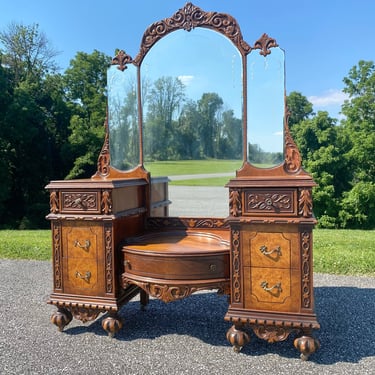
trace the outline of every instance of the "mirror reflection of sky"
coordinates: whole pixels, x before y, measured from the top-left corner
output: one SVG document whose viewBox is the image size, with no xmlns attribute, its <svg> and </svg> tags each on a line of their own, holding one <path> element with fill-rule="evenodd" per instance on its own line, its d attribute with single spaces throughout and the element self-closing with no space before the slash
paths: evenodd
<svg viewBox="0 0 375 375">
<path fill-rule="evenodd" d="M 224 101 L 224 110 L 232 109 L 237 118 L 242 118 L 242 65 L 241 56 L 231 41 L 219 33 L 203 28 L 196 28 L 189 32 L 181 30 L 170 33 L 153 46 L 146 56 L 141 66 L 142 79 L 148 79 L 153 82 L 157 79 L 164 76 L 178 77 L 185 86 L 187 97 L 196 101 L 201 99 L 203 93 L 212 92 L 217 93 Z"/>
</svg>

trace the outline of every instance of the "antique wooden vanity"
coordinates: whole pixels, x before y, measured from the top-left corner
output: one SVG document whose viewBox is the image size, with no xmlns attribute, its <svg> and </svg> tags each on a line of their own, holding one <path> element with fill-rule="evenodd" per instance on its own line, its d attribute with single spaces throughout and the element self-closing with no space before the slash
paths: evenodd
<svg viewBox="0 0 375 375">
<path fill-rule="evenodd" d="M 288 112 L 285 105 L 284 54 L 274 39 L 265 34 L 251 46 L 244 41 L 238 23 L 230 15 L 214 12 L 206 12 L 189 3 L 170 17 L 153 24 L 144 32 L 139 53 L 134 59 L 120 50 L 108 70 L 108 112 L 105 141 L 98 159 L 97 173 L 90 179 L 53 181 L 46 187 L 50 193 L 50 215 L 53 243 L 53 291 L 48 302 L 58 308 L 50 319 L 61 331 L 74 317 L 85 322 L 93 320 L 101 313 L 107 313 L 102 321 L 103 328 L 112 336 L 123 326 L 117 311 L 139 293 L 142 307 L 147 306 L 149 295 L 168 302 L 184 298 L 199 290 L 216 290 L 229 296 L 229 307 L 224 319 L 233 323 L 226 337 L 237 352 L 250 340 L 249 327 L 259 337 L 272 342 L 286 340 L 292 331 L 297 334 L 294 344 L 304 360 L 317 350 L 320 344 L 312 335 L 312 331 L 319 328 L 314 311 L 312 229 L 316 222 L 312 210 L 312 178 L 302 169 L 300 155 L 288 129 Z M 172 126 L 184 128 L 193 115 L 177 118 L 172 112 L 161 128 L 156 128 L 156 108 L 152 101 L 159 92 L 148 83 L 161 78 L 166 82 L 178 82 L 193 100 L 205 93 L 218 92 L 230 111 L 221 114 L 223 120 L 230 118 L 241 139 L 229 138 L 229 132 L 220 139 L 223 151 L 231 148 L 240 155 L 238 168 L 227 182 L 228 198 L 224 205 L 228 208 L 226 217 L 215 217 L 209 214 L 189 217 L 168 215 L 173 204 L 169 199 L 168 177 L 151 176 L 146 165 L 154 160 L 169 160 L 177 145 L 171 143 Z M 261 155 L 273 156 L 273 162 L 262 160 Z M 206 137 L 194 137 L 194 143 Z M 168 75 L 175 77 L 169 81 L 164 78 Z M 268 151 L 254 153 L 254 149 Z M 203 131 L 197 124 L 196 132 Z"/>
</svg>

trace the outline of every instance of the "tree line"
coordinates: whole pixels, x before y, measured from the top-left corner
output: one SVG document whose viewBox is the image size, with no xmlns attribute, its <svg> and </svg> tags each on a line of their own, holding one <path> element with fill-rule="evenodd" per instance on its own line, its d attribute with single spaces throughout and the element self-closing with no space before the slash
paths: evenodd
<svg viewBox="0 0 375 375">
<path fill-rule="evenodd" d="M 87 178 L 95 172 L 97 159 L 104 137 L 104 123 L 106 112 L 106 70 L 110 57 L 96 50 L 91 53 L 78 52 L 65 71 L 60 73 L 55 61 L 57 54 L 37 25 L 12 24 L 0 34 L 0 228 L 42 228 L 48 225 L 44 218 L 49 209 L 47 192 L 43 188 L 50 180 L 66 178 Z M 327 112 L 321 111 L 314 114 L 312 104 L 301 93 L 293 92 L 286 98 L 291 114 L 289 121 L 291 132 L 301 152 L 305 169 L 312 174 L 318 185 L 314 190 L 314 211 L 321 227 L 336 228 L 375 228 L 375 64 L 371 61 L 360 61 L 344 79 L 344 90 L 350 97 L 342 106 L 343 120 L 331 118 Z M 148 160 L 219 158 L 241 158 L 242 152 L 241 122 L 230 109 L 224 110 L 222 99 L 215 93 L 206 93 L 196 101 L 185 99 L 183 86 L 173 77 L 163 77 L 150 88 L 145 118 L 145 155 Z M 176 102 L 170 101 L 169 108 L 160 101 L 163 97 L 155 94 L 168 92 L 168 87 L 176 90 Z M 167 132 L 168 143 L 159 148 L 162 132 Z"/>
</svg>

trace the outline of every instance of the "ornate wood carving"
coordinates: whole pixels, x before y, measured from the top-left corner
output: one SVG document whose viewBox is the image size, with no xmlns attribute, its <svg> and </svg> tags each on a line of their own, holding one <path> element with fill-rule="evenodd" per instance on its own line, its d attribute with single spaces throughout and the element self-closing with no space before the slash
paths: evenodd
<svg viewBox="0 0 375 375">
<path fill-rule="evenodd" d="M 178 10 L 175 14 L 170 17 L 154 23 L 146 30 L 142 38 L 141 46 L 141 50 L 134 60 L 135 65 L 140 65 L 145 56 L 154 44 L 163 37 L 172 32 L 181 29 L 189 31 L 197 27 L 202 27 L 212 29 L 224 35 L 232 41 L 243 55 L 247 54 L 251 51 L 251 47 L 244 41 L 240 28 L 236 20 L 231 16 L 227 14 L 215 12 L 206 12 L 191 3 L 187 3 L 184 7 Z"/>
<path fill-rule="evenodd" d="M 118 65 L 118 69 L 122 71 L 123 71 L 128 68 L 127 67 L 126 65 L 132 62 L 133 60 L 130 55 L 128 55 L 125 51 L 121 50 L 119 50 L 116 56 L 112 59 L 111 64 L 112 65 Z"/>
<path fill-rule="evenodd" d="M 106 283 L 106 293 L 112 293 L 114 289 L 113 286 L 113 263 L 112 242 L 112 225 L 110 224 L 105 226 L 104 230 L 105 250 L 105 261 Z"/>
<path fill-rule="evenodd" d="M 230 190 L 229 199 L 229 207 L 230 215 L 236 217 L 240 216 L 242 214 L 241 195 L 239 191 L 237 190 Z"/>
<path fill-rule="evenodd" d="M 310 258 L 311 240 L 311 236 L 310 232 L 303 232 L 301 235 L 302 262 L 302 284 L 301 282 L 302 289 L 301 293 L 302 297 L 302 307 L 307 308 L 311 308 L 311 296 L 312 290 L 311 292 L 310 269 Z"/>
<path fill-rule="evenodd" d="M 103 213 L 107 215 L 111 213 L 112 211 L 112 204 L 111 191 L 109 190 L 103 190 L 101 196 L 102 194 L 101 201 L 101 209 Z"/>
<path fill-rule="evenodd" d="M 56 214 L 59 212 L 59 199 L 58 192 L 53 190 L 53 191 L 50 192 L 50 212 Z"/>
<path fill-rule="evenodd" d="M 286 340 L 290 334 L 295 329 L 291 328 L 275 326 L 256 325 L 251 327 L 256 335 L 260 338 L 272 343 Z"/>
<path fill-rule="evenodd" d="M 289 117 L 290 113 L 287 107 L 285 108 L 284 131 L 284 137 L 285 153 L 284 170 L 288 173 L 297 173 L 301 168 L 301 158 L 299 150 L 294 141 L 290 133 L 288 122 Z"/>
<path fill-rule="evenodd" d="M 63 208 L 65 210 L 97 210 L 98 206 L 97 197 L 97 192 L 62 192 Z"/>
<path fill-rule="evenodd" d="M 311 189 L 300 189 L 299 192 L 299 197 L 298 201 L 299 207 L 298 214 L 306 218 L 311 217 L 312 215 L 312 198 Z"/>
<path fill-rule="evenodd" d="M 264 56 L 268 56 L 271 52 L 270 48 L 278 47 L 278 45 L 275 39 L 270 37 L 265 33 L 255 42 L 253 49 L 260 49 L 260 54 Z"/>
<path fill-rule="evenodd" d="M 95 320 L 100 313 L 101 312 L 100 310 L 87 308 L 77 306 L 71 308 L 71 312 L 74 318 L 80 320 L 84 323 L 88 321 L 92 321 Z"/>
<path fill-rule="evenodd" d="M 291 191 L 281 193 L 265 192 L 252 192 L 250 191 L 245 193 L 246 201 L 246 208 L 247 212 L 252 211 L 263 211 L 286 212 L 293 212 L 293 192 Z"/>
<path fill-rule="evenodd" d="M 232 253 L 232 296 L 233 302 L 240 303 L 242 299 L 241 296 L 242 295 L 241 288 L 241 279 L 240 244 L 240 231 L 236 229 L 231 231 L 232 245 L 231 249 Z"/>
<path fill-rule="evenodd" d="M 193 229 L 218 228 L 227 228 L 228 226 L 225 222 L 225 220 L 220 218 L 187 218 L 165 217 L 151 217 L 147 219 L 147 226 L 150 228 L 163 228 L 167 227 L 172 228 L 189 228 Z"/>
<path fill-rule="evenodd" d="M 105 137 L 103 145 L 97 161 L 97 174 L 101 177 L 105 177 L 109 175 L 110 171 L 110 157 L 109 138 L 108 119 L 108 115 L 105 120 Z"/>
<path fill-rule="evenodd" d="M 125 288 L 132 284 L 136 285 L 143 289 L 148 294 L 167 303 L 170 302 L 185 298 L 196 292 L 200 290 L 215 289 L 219 288 L 219 291 L 227 290 L 227 285 L 225 282 L 219 283 L 197 285 L 187 284 L 175 284 L 171 283 L 165 284 L 149 282 L 145 282 L 137 280 L 133 280 L 123 275 L 122 280 L 122 284 L 123 288 Z"/>
<path fill-rule="evenodd" d="M 58 223 L 54 223 L 53 221 L 52 225 L 53 245 L 53 255 L 54 277 L 54 286 L 55 290 L 58 289 L 62 289 L 62 280 L 61 249 L 61 225 Z"/>
</svg>

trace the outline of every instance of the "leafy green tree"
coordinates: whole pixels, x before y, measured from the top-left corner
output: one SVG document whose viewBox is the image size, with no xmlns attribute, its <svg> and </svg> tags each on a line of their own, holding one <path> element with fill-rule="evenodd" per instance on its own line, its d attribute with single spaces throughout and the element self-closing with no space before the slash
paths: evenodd
<svg viewBox="0 0 375 375">
<path fill-rule="evenodd" d="M 287 104 L 290 115 L 288 123 L 290 128 L 292 129 L 294 125 L 299 123 L 304 120 L 305 120 L 314 115 L 312 103 L 308 101 L 308 99 L 299 92 L 293 91 L 288 95 L 287 100 Z"/>
<path fill-rule="evenodd" d="M 106 112 L 106 71 L 110 57 L 94 49 L 94 52 L 90 54 L 82 52 L 78 52 L 70 64 L 64 75 L 66 95 L 71 107 L 72 115 L 69 128 L 71 133 L 69 137 L 69 143 L 66 148 L 65 153 L 65 157 L 74 159 L 74 165 L 66 178 L 88 177 L 93 174 L 97 160 L 104 138 L 104 123 Z"/>
</svg>

